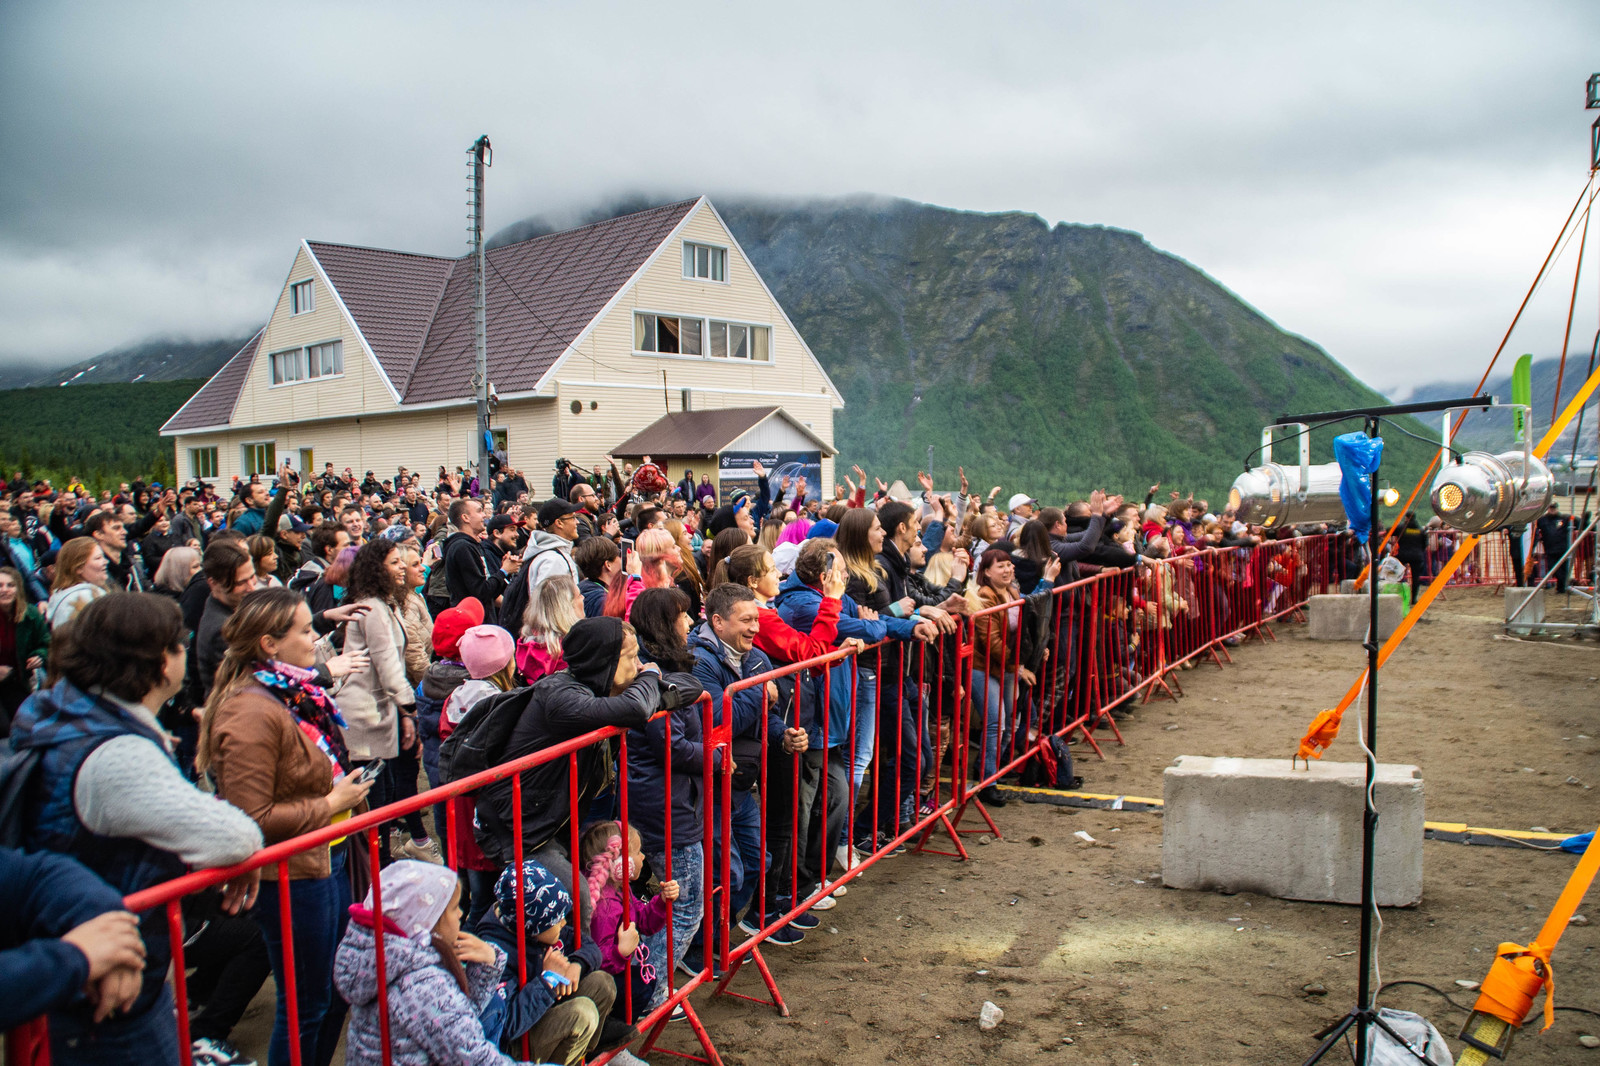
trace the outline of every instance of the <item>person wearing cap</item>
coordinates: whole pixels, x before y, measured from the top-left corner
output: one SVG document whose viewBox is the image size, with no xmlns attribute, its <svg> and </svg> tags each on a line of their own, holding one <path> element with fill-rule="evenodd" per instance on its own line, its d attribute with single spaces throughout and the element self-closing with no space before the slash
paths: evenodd
<svg viewBox="0 0 1600 1066">
<path fill-rule="evenodd" d="M 560 496 L 544 502 L 537 513 L 539 529 L 531 535 L 523 554 L 523 560 L 528 572 L 528 587 L 530 591 L 548 577 L 561 573 L 569 575 L 576 585 L 582 578 L 572 558 L 571 547 L 577 540 L 579 508 Z"/>
<path fill-rule="evenodd" d="M 517 517 L 512 514 L 499 514 L 489 519 L 486 527 L 488 535 L 487 549 L 495 556 L 497 561 L 502 561 L 507 554 L 517 553 L 521 526 Z"/>
<path fill-rule="evenodd" d="M 286 587 L 302 564 L 302 544 L 312 528 L 296 515 L 285 513 L 278 517 L 274 536 L 277 560 L 274 574 Z"/>
<path fill-rule="evenodd" d="M 1014 535 L 1026 521 L 1033 517 L 1039 501 L 1023 493 L 1018 493 L 1009 498 L 1008 505 L 1009 520 L 1008 535 Z"/>
</svg>

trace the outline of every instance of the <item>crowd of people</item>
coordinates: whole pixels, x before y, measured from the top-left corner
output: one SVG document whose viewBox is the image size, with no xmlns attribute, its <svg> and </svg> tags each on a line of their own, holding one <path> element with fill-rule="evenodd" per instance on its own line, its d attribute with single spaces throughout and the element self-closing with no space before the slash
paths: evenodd
<svg viewBox="0 0 1600 1066">
<path fill-rule="evenodd" d="M 16 818 L 21 850 L 0 850 L 0 892 L 12 899 L 0 972 L 8 1027 L 46 1012 L 57 1063 L 177 1062 L 166 914 L 126 915 L 121 898 L 195 868 L 237 865 L 258 850 L 604 728 L 627 731 L 628 763 L 603 743 L 530 767 L 462 799 L 395 819 L 378 838 L 382 911 L 374 910 L 366 836 L 357 833 L 184 901 L 193 1056 L 203 1066 L 250 1064 L 229 1036 L 269 974 L 278 992 L 268 1063 L 329 1064 L 344 1033 L 347 1063 L 381 1062 L 375 942 L 383 930 L 394 1063 L 539 1061 L 570 1063 L 633 1043 L 636 1020 L 668 998 L 668 974 L 716 934 L 706 915 L 705 872 L 727 823 L 733 921 L 777 946 L 798 943 L 850 888 L 825 888 L 864 854 L 903 849 L 902 830 L 933 809 L 941 762 L 970 757 L 973 780 L 990 780 L 1019 737 L 1035 741 L 1042 685 L 1063 693 L 1075 682 L 1066 637 L 1029 624 L 1052 589 L 1108 569 L 1132 574 L 1126 628 L 1165 626 L 1190 605 L 1154 581 L 1161 560 L 1307 532 L 1248 527 L 1225 510 L 1151 486 L 1141 503 L 1103 492 L 1046 508 L 1026 493 L 939 491 L 924 472 L 916 490 L 853 473 L 830 492 L 765 471 L 725 496 L 689 475 L 675 485 L 649 458 L 636 469 L 605 461 L 586 474 L 563 460 L 538 503 L 521 472 L 502 467 L 486 487 L 465 471 L 356 478 L 350 470 L 303 478 L 288 467 L 231 486 L 127 484 L 108 494 L 12 480 L 0 519 L 0 724 L 12 741 L 6 780 L 26 780 Z M 706 759 L 730 760 L 732 808 L 707 838 Z M 722 696 L 740 683 L 843 648 L 858 654 Z M 290 1032 L 281 907 L 291 910 L 297 1031 Z M 708 756 L 699 699 L 705 693 L 733 745 Z M 957 744 L 949 713 L 972 684 L 971 739 Z"/>
</svg>

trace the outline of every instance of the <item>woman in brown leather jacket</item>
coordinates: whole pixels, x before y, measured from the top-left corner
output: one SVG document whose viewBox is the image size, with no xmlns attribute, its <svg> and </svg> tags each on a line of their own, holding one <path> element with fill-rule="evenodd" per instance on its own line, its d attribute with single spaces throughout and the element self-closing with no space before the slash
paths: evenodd
<svg viewBox="0 0 1600 1066">
<path fill-rule="evenodd" d="M 980 613 L 975 619 L 971 682 L 973 709 L 983 706 L 985 729 L 982 753 L 981 780 L 986 780 L 997 772 L 999 752 L 1008 747 L 1018 677 L 1032 686 L 1037 678 L 1019 661 L 1017 633 L 1022 623 L 1022 598 L 1014 584 L 1015 565 L 1011 554 L 1003 548 L 989 548 L 981 555 L 975 575 L 977 598 L 972 610 Z M 1061 569 L 1060 559 L 1052 555 L 1043 569 L 1036 592 L 1050 588 Z M 985 805 L 1004 806 L 1005 802 L 991 783 L 979 795 Z M 1011 605 L 1005 610 L 992 610 L 1003 604 Z"/>
<path fill-rule="evenodd" d="M 324 827 L 361 805 L 371 785 L 352 765 L 342 735 L 342 720 L 336 705 L 314 679 L 316 637 L 309 608 L 301 595 L 284 588 L 267 588 L 246 595 L 221 631 L 228 645 L 202 719 L 197 766 L 214 779 L 219 795 L 255 819 L 268 846 Z M 346 1010 L 332 989 L 332 959 L 346 923 L 351 897 L 345 845 L 315 848 L 287 860 L 288 884 L 265 885 L 253 913 L 261 924 L 270 950 L 279 999 L 268 1060 L 274 1066 L 289 1063 L 287 1006 L 280 910 L 286 899 L 291 910 L 300 1044 L 305 1066 L 324 1066 L 331 1061 Z M 279 879 L 277 867 L 264 871 L 263 881 Z"/>
</svg>

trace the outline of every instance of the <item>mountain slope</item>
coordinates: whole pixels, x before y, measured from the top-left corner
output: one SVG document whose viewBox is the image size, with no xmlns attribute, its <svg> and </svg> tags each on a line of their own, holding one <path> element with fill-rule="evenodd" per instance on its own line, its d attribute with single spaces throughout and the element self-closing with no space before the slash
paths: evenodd
<svg viewBox="0 0 1600 1066">
<path fill-rule="evenodd" d="M 0 421 L 0 466 L 6 477 L 19 468 L 29 478 L 50 478 L 59 488 L 72 476 L 79 476 L 94 490 L 115 486 L 116 482 L 150 476 L 168 483 L 172 482 L 173 452 L 171 442 L 158 436 L 160 426 L 202 385 L 202 381 L 183 379 L 172 381 L 147 381 L 14 390 L 4 393 L 7 417 Z"/>
<path fill-rule="evenodd" d="M 1512 447 L 1512 411 L 1490 411 L 1470 413 L 1457 436 L 1458 446 L 1502 451 Z M 1530 374 L 1535 441 L 1550 426 L 1560 365 L 1559 357 L 1533 360 Z M 1416 402 L 1470 396 L 1477 379 L 1468 381 L 1440 382 L 1418 386 L 1407 399 Z M 1561 408 L 1567 405 L 1588 376 L 1589 353 L 1569 353 L 1561 393 Z M 1511 402 L 1510 373 L 1516 359 L 1503 357 L 1499 365 L 1506 370 L 1487 380 L 1482 393 L 1495 396 L 1503 405 Z M 1578 449 L 1578 456 L 1595 456 L 1600 418 L 1596 418 L 1594 404 L 1590 404 L 1582 424 L 1582 442 Z M 1552 461 L 1569 461 L 1579 426 L 1575 420 L 1563 433 L 1549 453 Z"/>
<path fill-rule="evenodd" d="M 37 367 L 17 366 L 0 368 L 0 389 L 43 388 L 58 386 L 143 381 L 169 381 L 208 378 L 247 342 L 252 334 L 200 341 L 159 339 L 118 348 L 61 368 L 41 372 Z"/>
<path fill-rule="evenodd" d="M 1265 423 L 1284 413 L 1340 409 L 1386 402 L 1312 344 L 1284 332 L 1193 266 L 1153 248 L 1137 234 L 1105 227 L 1062 224 L 1050 227 L 1034 214 L 961 212 L 899 200 L 858 198 L 802 204 L 719 201 L 721 214 L 848 400 L 835 431 L 843 460 L 902 477 L 924 464 L 930 443 L 944 482 L 962 462 L 974 481 L 1042 492 L 1078 491 L 1101 484 L 1127 489 L 1155 480 L 1216 495 L 1226 490 Z M 1397 481 L 1432 457 L 1424 446 L 1397 436 L 1391 443 L 1388 475 Z M 1323 457 L 1333 429 L 1315 437 Z"/>
</svg>

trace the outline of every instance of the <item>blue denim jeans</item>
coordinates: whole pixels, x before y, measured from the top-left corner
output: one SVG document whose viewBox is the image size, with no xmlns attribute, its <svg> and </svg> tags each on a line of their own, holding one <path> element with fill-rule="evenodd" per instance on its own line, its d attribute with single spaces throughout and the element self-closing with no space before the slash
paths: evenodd
<svg viewBox="0 0 1600 1066">
<path fill-rule="evenodd" d="M 871 669 L 860 666 L 856 682 L 855 731 L 852 776 L 854 787 L 859 790 L 874 753 L 876 734 L 877 712 L 877 672 Z"/>
<path fill-rule="evenodd" d="M 348 1007 L 334 991 L 332 980 L 333 957 L 348 921 L 351 898 L 344 845 L 332 849 L 332 870 L 327 878 L 290 881 L 289 896 L 292 920 L 300 1046 L 303 1066 L 326 1066 L 332 1059 Z M 287 1066 L 290 1062 L 287 1003 L 280 920 L 280 885 L 265 881 L 253 912 L 262 926 L 271 956 L 274 979 L 278 990 L 275 1019 L 268 1057 L 269 1066 Z"/>
<path fill-rule="evenodd" d="M 147 1010 L 134 1017 L 109 1019 L 95 1026 L 86 1010 L 51 1014 L 49 1021 L 51 1062 L 57 1066 L 126 1066 L 131 1063 L 150 1064 L 154 1066 L 177 1066 L 179 1059 L 174 1003 L 170 988 L 165 987 Z"/>
<path fill-rule="evenodd" d="M 704 908 L 704 855 L 702 843 L 673 848 L 671 854 L 671 878 L 680 885 L 680 896 L 671 906 L 671 918 L 673 957 L 669 960 L 666 953 L 667 937 L 665 929 L 646 939 L 659 976 L 654 996 L 650 1005 L 652 1009 L 666 1000 L 668 993 L 667 971 L 683 960 L 701 927 Z M 651 852 L 647 856 L 652 867 L 664 881 L 668 876 L 665 852 Z M 695 959 L 690 963 L 698 970 L 701 959 Z"/>
<path fill-rule="evenodd" d="M 730 853 L 730 921 L 736 925 L 758 889 L 760 874 L 768 862 L 761 842 L 761 806 L 754 793 L 734 791 L 732 795 L 730 822 L 732 842 Z M 715 826 L 713 864 L 721 853 L 721 822 L 719 817 Z M 713 867 L 713 880 L 720 876 L 720 865 Z"/>
<path fill-rule="evenodd" d="M 986 675 L 982 670 L 974 669 L 972 673 L 972 698 L 975 710 L 979 707 L 981 694 L 985 728 L 982 763 L 982 778 L 986 780 L 994 774 L 998 766 L 998 759 L 1005 747 L 1011 731 L 1011 716 L 1015 694 L 1015 674 L 1008 672 L 1003 677 Z"/>
</svg>

